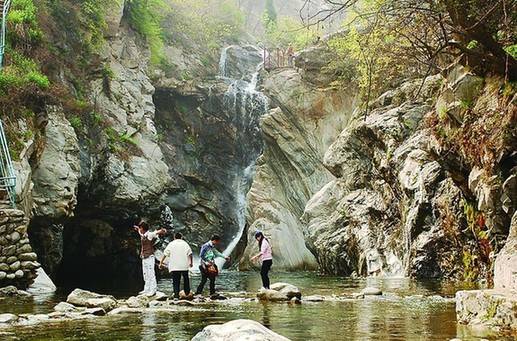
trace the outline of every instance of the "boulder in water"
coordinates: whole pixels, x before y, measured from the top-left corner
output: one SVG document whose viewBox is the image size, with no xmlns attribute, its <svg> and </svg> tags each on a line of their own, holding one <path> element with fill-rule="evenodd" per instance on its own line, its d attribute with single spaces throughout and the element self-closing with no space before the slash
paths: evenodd
<svg viewBox="0 0 517 341">
<path fill-rule="evenodd" d="M 75 306 L 72 304 L 65 302 L 60 302 L 54 307 L 54 311 L 63 313 L 72 312 L 77 312 L 85 308 L 80 308 Z"/>
<path fill-rule="evenodd" d="M 206 327 L 193 338 L 192 341 L 238 341 L 242 340 L 255 341 L 288 341 L 290 340 L 270 330 L 256 321 L 241 319 L 243 320 L 234 320 L 221 325 L 210 325 Z"/>
<path fill-rule="evenodd" d="M 113 296 L 107 295 L 103 295 L 85 290 L 80 289 L 76 289 L 67 297 L 67 302 L 74 305 L 86 307 L 91 308 L 102 308 L 106 311 L 109 311 L 113 309 L 117 306 L 117 302 Z"/>
<path fill-rule="evenodd" d="M 148 307 L 149 303 L 149 298 L 143 295 L 138 295 L 140 296 L 133 296 L 127 299 L 126 301 L 126 305 L 130 308 L 143 308 Z"/>
<path fill-rule="evenodd" d="M 270 289 L 266 289 L 262 288 L 257 295 L 260 300 L 271 301 L 288 301 L 295 297 L 301 300 L 301 294 L 300 290 L 296 287 L 290 284 L 286 283 L 276 283 L 271 285 Z"/>
<path fill-rule="evenodd" d="M 0 288 L 0 297 L 17 297 L 21 298 L 26 297 L 31 297 L 32 295 L 31 294 L 27 292 L 22 290 L 18 290 L 15 286 L 8 286 Z"/>
<path fill-rule="evenodd" d="M 17 321 L 18 317 L 15 315 L 10 313 L 6 313 L 4 314 L 0 314 L 0 324 L 5 324 L 12 323 L 16 321 Z"/>
<path fill-rule="evenodd" d="M 304 297 L 303 301 L 310 302 L 321 302 L 325 300 L 325 297 L 320 295 L 311 295 L 313 296 L 308 296 Z"/>
<path fill-rule="evenodd" d="M 361 291 L 361 295 L 367 296 L 378 295 L 382 295 L 382 291 L 380 289 L 373 287 L 367 287 Z"/>
</svg>

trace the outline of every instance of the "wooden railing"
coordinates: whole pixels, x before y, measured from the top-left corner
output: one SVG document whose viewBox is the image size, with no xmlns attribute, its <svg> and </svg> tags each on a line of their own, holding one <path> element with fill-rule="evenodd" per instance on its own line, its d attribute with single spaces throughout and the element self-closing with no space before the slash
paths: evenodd
<svg viewBox="0 0 517 341">
<path fill-rule="evenodd" d="M 264 48 L 262 53 L 263 55 L 263 65 L 266 70 L 271 70 L 279 68 L 294 67 L 294 49 L 290 48 Z"/>
</svg>

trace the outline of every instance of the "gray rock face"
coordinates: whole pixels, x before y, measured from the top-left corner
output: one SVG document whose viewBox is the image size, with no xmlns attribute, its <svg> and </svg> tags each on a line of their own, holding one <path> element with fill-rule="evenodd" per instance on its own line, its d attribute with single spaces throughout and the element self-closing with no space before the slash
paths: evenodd
<svg viewBox="0 0 517 341">
<path fill-rule="evenodd" d="M 517 211 L 513 216 L 510 229 L 510 232 L 504 247 L 499 253 L 496 258 L 494 273 L 494 287 L 497 289 L 508 289 L 517 291 Z"/>
<path fill-rule="evenodd" d="M 176 221 L 176 229 L 187 235 L 189 240 L 198 245 L 206 241 L 210 234 L 216 233 L 224 237 L 226 245 L 244 226 L 244 196 L 249 188 L 255 161 L 262 149 L 262 139 L 259 129 L 259 117 L 264 113 L 267 102 L 262 94 L 252 89 L 252 84 L 241 80 L 231 80 L 225 79 L 208 83 L 186 92 L 171 88 L 159 88 L 154 96 L 157 107 L 156 121 L 158 130 L 163 136 L 160 145 L 164 153 L 166 161 L 170 166 L 170 175 L 172 179 L 171 190 L 163 199 L 173 211 Z M 232 66 L 233 62 L 227 61 L 228 67 Z"/>
<path fill-rule="evenodd" d="M 396 103 L 391 100 L 389 106 L 376 108 L 365 118 L 358 118 L 347 127 L 325 154 L 324 164 L 337 178 L 322 188 L 307 204 L 303 218 L 306 223 L 305 234 L 323 269 L 331 273 L 370 275 L 410 275 L 418 277 L 462 276 L 462 252 L 456 244 L 469 245 L 468 237 L 462 237 L 458 227 L 445 225 L 450 216 L 459 216 L 462 211 L 462 192 L 446 174 L 440 164 L 433 157 L 433 150 L 437 143 L 433 138 L 431 132 L 420 127 L 423 117 L 432 108 L 424 101 Z M 410 93 L 417 82 L 401 86 L 399 92 Z M 433 83 L 440 82 L 439 78 L 431 77 L 426 82 L 426 88 L 436 88 Z M 391 98 L 405 98 L 404 94 L 391 93 Z"/>
<path fill-rule="evenodd" d="M 254 46 L 248 45 L 244 46 L 232 45 L 227 47 L 223 50 L 220 62 L 220 72 L 222 76 L 228 77 L 234 79 L 250 79 L 251 75 L 257 71 L 257 66 L 262 62 L 263 58 L 261 51 Z"/>
<path fill-rule="evenodd" d="M 74 130 L 62 111 L 58 108 L 50 107 L 48 109 L 49 122 L 45 129 L 46 143 L 38 166 L 34 169 L 32 177 L 34 184 L 33 196 L 35 207 L 35 215 L 41 217 L 60 218 L 64 218 L 72 216 L 77 203 L 77 190 L 79 182 L 80 171 L 78 139 Z"/>
<path fill-rule="evenodd" d="M 316 264 L 315 258 L 305 245 L 300 219 L 307 201 L 325 184 L 334 178 L 321 162 L 325 152 L 335 138 L 348 122 L 355 105 L 354 94 L 325 88 L 320 88 L 304 80 L 298 71 L 289 69 L 271 73 L 265 81 L 266 92 L 279 107 L 272 110 L 260 120 L 265 143 L 265 151 L 258 161 L 253 185 L 248 194 L 248 220 L 249 224 L 248 245 L 240 264 L 241 268 L 249 268 L 248 257 L 256 252 L 256 242 L 253 237 L 255 230 L 261 230 L 270 238 L 274 252 L 274 268 L 294 269 L 299 268 L 315 268 Z"/>
<path fill-rule="evenodd" d="M 191 340 L 194 341 L 236 341 L 240 340 L 259 341 L 287 341 L 290 340 L 268 329 L 259 323 L 251 320 L 235 320 L 221 325 L 211 325 L 206 327 Z"/>
</svg>

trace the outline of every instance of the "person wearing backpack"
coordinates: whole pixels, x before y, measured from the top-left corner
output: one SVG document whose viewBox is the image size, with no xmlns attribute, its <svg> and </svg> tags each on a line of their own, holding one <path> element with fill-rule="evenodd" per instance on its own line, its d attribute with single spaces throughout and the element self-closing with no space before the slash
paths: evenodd
<svg viewBox="0 0 517 341">
<path fill-rule="evenodd" d="M 215 281 L 218 274 L 218 269 L 215 263 L 215 258 L 224 258 L 228 261 L 230 258 L 218 251 L 216 247 L 220 244 L 221 238 L 217 235 L 213 235 L 210 240 L 201 247 L 200 254 L 200 264 L 199 268 L 201 273 L 202 278 L 195 295 L 202 295 L 203 290 L 206 283 L 209 279 L 210 296 L 215 295 Z"/>
<path fill-rule="evenodd" d="M 258 243 L 259 253 L 251 258 L 252 262 L 260 258 L 262 262 L 261 270 L 260 272 L 262 280 L 263 287 L 266 289 L 270 289 L 270 280 L 268 275 L 270 270 L 272 266 L 272 249 L 270 243 L 263 233 L 258 230 L 255 234 L 255 238 Z"/>
</svg>

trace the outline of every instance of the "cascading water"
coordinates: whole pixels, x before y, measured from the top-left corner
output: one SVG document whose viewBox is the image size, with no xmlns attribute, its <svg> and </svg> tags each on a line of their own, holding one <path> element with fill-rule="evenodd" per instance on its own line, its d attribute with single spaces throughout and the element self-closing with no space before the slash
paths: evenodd
<svg viewBox="0 0 517 341">
<path fill-rule="evenodd" d="M 240 135 L 241 165 L 240 169 L 236 169 L 236 175 L 232 184 L 232 188 L 234 192 L 235 202 L 237 206 L 235 218 L 239 228 L 226 248 L 224 253 L 227 257 L 233 252 L 244 232 L 246 224 L 246 197 L 253 179 L 256 161 L 261 152 L 253 142 L 261 139 L 260 135 L 259 118 L 268 111 L 268 98 L 261 92 L 257 90 L 259 75 L 262 65 L 261 61 L 254 66 L 254 72 L 247 75 L 242 75 L 242 79 L 235 79 L 228 76 L 228 51 L 232 46 L 222 49 L 219 65 L 219 78 L 227 84 L 228 88 L 224 96 L 224 103 L 229 112 L 233 114 L 233 122 Z M 220 268 L 224 265 L 224 259 L 218 259 L 218 264 Z"/>
</svg>

